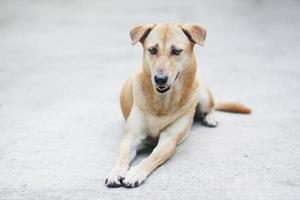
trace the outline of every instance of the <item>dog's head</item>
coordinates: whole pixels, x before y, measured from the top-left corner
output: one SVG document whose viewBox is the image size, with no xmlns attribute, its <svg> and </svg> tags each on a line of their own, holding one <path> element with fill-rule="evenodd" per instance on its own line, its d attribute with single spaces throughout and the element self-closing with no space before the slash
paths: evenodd
<svg viewBox="0 0 300 200">
<path fill-rule="evenodd" d="M 140 41 L 142 43 L 144 51 L 143 56 L 143 64 L 144 68 L 151 76 L 151 80 L 153 85 L 159 93 L 164 93 L 168 91 L 175 82 L 180 74 L 184 72 L 190 65 L 194 57 L 193 48 L 195 43 L 203 46 L 206 36 L 206 31 L 203 27 L 196 25 L 166 24 L 147 24 L 134 27 L 130 32 L 133 45 Z"/>
</svg>

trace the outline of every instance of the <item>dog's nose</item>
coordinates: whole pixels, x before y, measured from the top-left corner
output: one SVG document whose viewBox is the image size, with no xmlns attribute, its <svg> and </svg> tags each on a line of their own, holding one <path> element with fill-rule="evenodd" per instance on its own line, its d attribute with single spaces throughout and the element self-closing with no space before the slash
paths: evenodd
<svg viewBox="0 0 300 200">
<path fill-rule="evenodd" d="M 168 76 L 164 75 L 155 75 L 154 77 L 155 83 L 159 85 L 163 85 L 167 83 L 168 79 Z"/>
</svg>

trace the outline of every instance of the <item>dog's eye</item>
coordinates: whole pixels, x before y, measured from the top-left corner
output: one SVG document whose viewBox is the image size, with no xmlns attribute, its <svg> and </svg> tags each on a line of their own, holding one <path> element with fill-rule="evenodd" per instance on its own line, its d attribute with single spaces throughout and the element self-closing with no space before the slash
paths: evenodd
<svg viewBox="0 0 300 200">
<path fill-rule="evenodd" d="M 157 47 L 150 47 L 148 50 L 151 55 L 153 55 L 157 54 Z"/>
<path fill-rule="evenodd" d="M 180 53 L 184 50 L 180 49 L 173 48 L 171 51 L 172 56 L 173 55 L 177 55 L 176 56 L 180 55 Z"/>
</svg>

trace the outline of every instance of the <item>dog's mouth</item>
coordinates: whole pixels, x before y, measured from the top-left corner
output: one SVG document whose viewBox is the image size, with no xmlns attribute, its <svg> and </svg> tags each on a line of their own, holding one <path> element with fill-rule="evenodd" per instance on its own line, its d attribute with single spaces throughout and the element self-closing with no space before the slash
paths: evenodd
<svg viewBox="0 0 300 200">
<path fill-rule="evenodd" d="M 156 89 L 158 92 L 162 94 L 167 92 L 170 88 L 170 86 L 157 86 Z"/>
<path fill-rule="evenodd" d="M 169 85 L 157 86 L 156 85 L 156 90 L 160 93 L 162 94 L 165 93 L 170 90 L 171 87 L 177 79 L 180 73 L 181 72 L 178 72 L 172 84 L 168 86 Z"/>
</svg>

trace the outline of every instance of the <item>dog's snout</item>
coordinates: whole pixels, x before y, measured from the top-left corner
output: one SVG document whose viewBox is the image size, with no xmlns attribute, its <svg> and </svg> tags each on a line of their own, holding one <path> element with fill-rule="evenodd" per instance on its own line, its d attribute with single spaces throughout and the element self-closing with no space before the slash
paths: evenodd
<svg viewBox="0 0 300 200">
<path fill-rule="evenodd" d="M 156 84 L 161 85 L 165 85 L 166 84 L 168 80 L 168 76 L 164 75 L 155 75 L 154 78 Z"/>
</svg>

